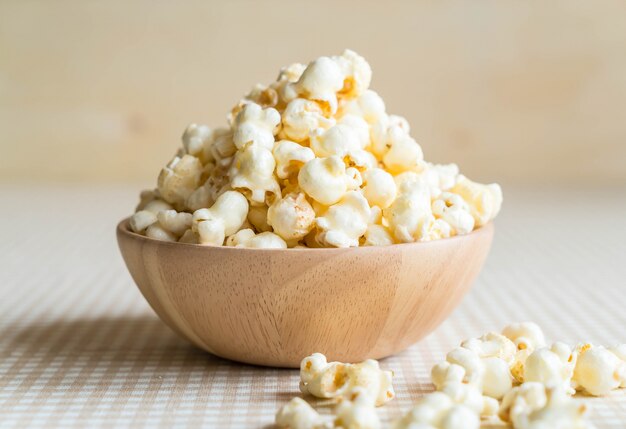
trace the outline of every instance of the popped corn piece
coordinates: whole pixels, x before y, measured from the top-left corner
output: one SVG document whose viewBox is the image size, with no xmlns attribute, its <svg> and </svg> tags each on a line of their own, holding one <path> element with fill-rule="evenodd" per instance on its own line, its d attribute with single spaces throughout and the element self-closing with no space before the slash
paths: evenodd
<svg viewBox="0 0 626 429">
<path fill-rule="evenodd" d="M 287 245 L 281 237 L 271 232 L 263 232 L 256 235 L 252 229 L 243 229 L 226 239 L 226 246 L 250 248 L 280 249 L 287 248 Z"/>
<path fill-rule="evenodd" d="M 309 161 L 315 158 L 315 154 L 310 148 L 288 140 L 282 140 L 277 142 L 272 152 L 276 162 L 276 176 L 281 179 L 286 179 L 297 174 L 302 166 Z"/>
<path fill-rule="evenodd" d="M 520 323 L 514 323 L 507 326 L 503 329 L 502 334 L 511 340 L 519 350 L 528 349 L 533 350 L 541 347 L 545 347 L 546 343 L 544 334 L 540 327 L 536 324 L 531 322 L 524 322 Z"/>
<path fill-rule="evenodd" d="M 427 223 L 424 228 L 424 234 L 421 241 L 427 241 L 438 240 L 444 238 L 450 238 L 453 234 L 452 227 L 448 223 L 441 219 L 435 219 L 434 217 L 430 217 L 427 221 Z"/>
<path fill-rule="evenodd" d="M 237 149 L 241 149 L 249 143 L 256 143 L 260 146 L 269 150 L 273 149 L 274 141 L 274 135 L 277 128 L 281 121 L 281 117 L 277 110 L 273 108 L 268 108 L 264 109 L 259 105 L 255 103 L 250 103 L 245 105 L 235 118 L 233 126 L 233 142 Z"/>
<path fill-rule="evenodd" d="M 296 241 L 307 235 L 312 229 L 314 225 L 315 215 L 313 208 L 306 198 L 304 194 L 300 193 L 290 193 L 281 199 L 277 199 L 269 208 L 267 212 L 267 223 L 272 227 L 274 232 L 288 242 Z"/>
<path fill-rule="evenodd" d="M 441 219 L 451 226 L 452 230 L 452 235 L 462 235 L 467 234 L 473 230 L 475 221 L 469 210 L 469 206 L 459 195 L 448 192 L 444 192 L 432 202 L 432 210 L 433 214 L 436 218 Z"/>
<path fill-rule="evenodd" d="M 571 380 L 573 375 L 574 365 L 569 360 L 571 353 L 571 349 L 563 343 L 556 343 L 550 348 L 539 348 L 533 351 L 525 360 L 523 370 L 523 380 L 526 382 L 539 382 L 547 386 L 555 386 L 562 389 L 569 394 L 573 394 L 574 390 L 571 386 Z"/>
<path fill-rule="evenodd" d="M 348 364 L 337 362 L 328 362 L 323 354 L 315 353 L 303 359 L 300 368 L 300 389 L 303 393 L 307 393 L 320 398 L 342 398 L 355 388 L 359 387 L 364 389 L 373 399 L 376 406 L 382 405 L 395 397 L 395 393 L 392 384 L 392 372 L 381 370 L 377 361 L 370 359 L 357 364 Z"/>
<path fill-rule="evenodd" d="M 314 130 L 310 135 L 310 146 L 317 157 L 326 157 L 336 155 L 343 158 L 343 157 L 361 149 L 361 144 L 357 131 L 348 125 L 340 123 L 326 130 L 320 129 Z"/>
<path fill-rule="evenodd" d="M 282 406 L 276 414 L 275 421 L 278 426 L 285 429 L 317 429 L 328 428 L 329 426 L 325 424 L 321 416 L 305 401 L 299 397 L 295 397 L 286 404 Z"/>
<path fill-rule="evenodd" d="M 352 98 L 359 96 L 368 89 L 371 82 L 372 72 L 370 65 L 362 56 L 351 50 L 347 49 L 341 56 L 336 56 L 332 57 L 342 70 L 344 78 L 343 87 L 339 92 L 339 97 Z"/>
<path fill-rule="evenodd" d="M 454 402 L 460 405 L 464 405 L 474 413 L 485 418 L 496 415 L 498 408 L 498 403 L 497 399 L 482 394 L 480 389 L 476 385 L 459 382 L 448 382 L 443 385 L 441 391 L 453 399 Z"/>
<path fill-rule="evenodd" d="M 364 149 L 368 147 L 370 143 L 370 127 L 368 123 L 361 117 L 356 115 L 348 114 L 342 117 L 341 117 L 338 123 L 349 127 L 353 130 L 356 135 L 358 139 L 360 148 Z"/>
<path fill-rule="evenodd" d="M 502 201 L 502 192 L 499 184 L 492 184 L 486 185 L 473 182 L 468 179 L 463 175 L 459 175 L 456 184 L 450 190 L 450 192 L 460 195 L 468 204 L 470 208 L 470 212 L 474 218 L 477 227 L 481 227 L 495 218 L 501 209 Z"/>
<path fill-rule="evenodd" d="M 301 168 L 298 177 L 298 183 L 302 190 L 309 196 L 323 205 L 329 206 L 338 202 L 345 194 L 350 189 L 356 189 L 361 185 L 362 181 L 359 172 L 353 168 L 346 169 L 345 165 L 339 157 L 332 156 L 325 158 L 316 158 L 309 161 Z"/>
<path fill-rule="evenodd" d="M 385 246 L 395 244 L 393 236 L 387 227 L 382 225 L 376 224 L 369 224 L 366 231 L 364 235 L 364 240 L 362 243 L 363 246 Z"/>
<path fill-rule="evenodd" d="M 156 215 L 157 214 L 161 211 L 165 210 L 169 210 L 173 208 L 170 204 L 164 201 L 159 199 L 156 199 L 149 202 L 144 206 L 143 210 L 146 211 L 150 212 Z"/>
<path fill-rule="evenodd" d="M 373 90 L 365 90 L 358 98 L 343 102 L 337 116 L 342 117 L 346 115 L 353 115 L 361 117 L 370 125 L 382 120 L 387 120 L 385 111 L 386 109 L 385 104 L 381 97 Z"/>
<path fill-rule="evenodd" d="M 264 205 L 259 206 L 251 206 L 247 215 L 247 219 L 251 226 L 258 232 L 270 232 L 272 229 L 268 222 L 268 207 Z"/>
<path fill-rule="evenodd" d="M 218 160 L 222 159 L 231 158 L 237 151 L 233 138 L 233 131 L 229 128 L 218 128 L 213 130 L 213 142 L 210 147 L 210 151 L 214 159 Z"/>
<path fill-rule="evenodd" d="M 160 197 L 157 190 L 144 190 L 140 192 L 140 201 L 136 207 L 135 212 L 143 210 L 148 203 L 155 200 L 160 199 Z"/>
<path fill-rule="evenodd" d="M 213 157 L 210 151 L 211 146 L 213 142 L 213 132 L 208 126 L 191 123 L 185 130 L 182 137 L 182 141 L 185 153 L 199 158 L 202 162 L 204 164 L 213 160 Z"/>
<path fill-rule="evenodd" d="M 151 211 L 145 210 L 140 210 L 133 214 L 130 219 L 129 224 L 132 230 L 137 233 L 143 233 L 150 225 L 154 224 L 157 220 L 156 214 Z"/>
<path fill-rule="evenodd" d="M 419 168 L 423 160 L 423 153 L 420 145 L 407 133 L 397 127 L 392 129 L 387 142 L 388 148 L 382 158 L 383 163 L 389 172 L 393 174 L 398 174 L 407 171 L 412 171 Z"/>
<path fill-rule="evenodd" d="M 478 429 L 480 426 L 480 418 L 478 414 L 465 405 L 457 404 L 447 395 L 441 392 L 435 392 L 423 396 L 405 416 L 393 423 L 393 429 Z"/>
<path fill-rule="evenodd" d="M 183 209 L 185 201 L 194 190 L 198 187 L 203 167 L 199 159 L 190 155 L 184 155 L 181 157 L 175 156 L 160 173 L 158 179 L 158 189 L 160 194 L 165 201 L 171 204 L 176 208 Z"/>
<path fill-rule="evenodd" d="M 348 191 L 339 202 L 329 207 L 324 216 L 319 217 L 315 220 L 318 231 L 317 239 L 319 243 L 330 246 L 339 247 L 357 247 L 359 244 L 359 239 L 367 231 L 370 214 L 370 208 L 367 201 L 363 195 L 356 191 Z"/>
<path fill-rule="evenodd" d="M 386 115 L 382 111 L 375 121 L 376 122 L 371 123 L 370 136 L 371 144 L 369 148 L 374 155 L 381 159 L 389 149 L 391 146 L 393 139 L 399 137 L 397 136 L 409 135 L 410 131 L 410 127 L 405 118 L 397 115 Z"/>
<path fill-rule="evenodd" d="M 330 114 L 334 114 L 337 109 L 337 92 L 343 88 L 344 84 L 344 74 L 338 64 L 330 58 L 323 56 L 309 63 L 297 82 L 287 85 L 285 89 L 285 98 L 292 99 L 298 96 L 311 100 L 314 100 L 324 105 L 326 111 Z"/>
<path fill-rule="evenodd" d="M 327 129 L 333 126 L 336 122 L 334 118 L 329 118 L 325 117 L 322 108 L 317 102 L 301 98 L 296 98 L 288 103 L 282 115 L 282 131 L 287 138 L 296 142 L 304 142 L 308 140 L 310 132 L 317 129 Z"/>
<path fill-rule="evenodd" d="M 146 230 L 146 236 L 155 239 L 163 241 L 169 241 L 171 242 L 176 241 L 176 236 L 170 232 L 166 230 L 161 226 L 157 223 L 152 223 Z"/>
<path fill-rule="evenodd" d="M 364 172 L 362 176 L 363 178 L 363 194 L 367 200 L 370 206 L 377 206 L 383 209 L 387 208 L 392 204 L 396 197 L 397 193 L 397 188 L 393 176 L 384 170 L 379 168 L 374 168 Z"/>
<path fill-rule="evenodd" d="M 423 240 L 427 235 L 428 228 L 433 219 L 430 195 L 426 186 L 419 181 L 406 180 L 398 188 L 399 193 L 392 205 L 383 211 L 383 215 L 388 223 L 390 229 L 396 240 L 400 242 L 411 242 Z"/>
<path fill-rule="evenodd" d="M 381 423 L 374 407 L 375 398 L 367 390 L 362 387 L 355 387 L 349 391 L 345 398 L 338 404 L 334 411 L 335 417 L 333 427 L 339 429 L 381 429 Z"/>
<path fill-rule="evenodd" d="M 587 344 L 582 346 L 577 347 L 577 356 L 573 376 L 573 380 L 577 390 L 581 390 L 591 395 L 598 396 L 602 396 L 607 395 L 610 391 L 618 388 L 626 383 L 626 362 L 622 361 L 618 356 L 602 346 L 594 346 Z"/>
<path fill-rule="evenodd" d="M 423 173 L 428 184 L 432 198 L 438 198 L 442 192 L 450 190 L 456 183 L 457 178 L 459 174 L 459 167 L 455 164 L 446 164 L 446 165 L 426 163 L 427 166 Z"/>
<path fill-rule="evenodd" d="M 248 211 L 248 202 L 244 196 L 240 193 L 235 191 L 227 191 L 218 197 L 216 201 L 210 209 L 201 209 L 194 212 L 192 219 L 192 231 L 198 235 L 198 240 L 199 244 L 219 246 L 223 244 L 225 237 L 236 233 L 241 227 L 246 219 Z"/>
<path fill-rule="evenodd" d="M 461 346 L 477 353 L 481 358 L 490 357 L 497 357 L 502 359 L 508 363 L 511 363 L 514 359 L 516 351 L 516 346 L 512 341 L 503 335 L 493 332 L 489 332 L 479 337 L 466 340 L 461 343 Z"/>
<path fill-rule="evenodd" d="M 232 188 L 236 190 L 242 190 L 253 204 L 265 204 L 267 192 L 275 197 L 280 195 L 280 187 L 274 176 L 275 160 L 270 150 L 269 150 L 257 143 L 250 143 L 236 153 L 234 161 L 230 168 L 229 173 Z"/>
<path fill-rule="evenodd" d="M 592 429 L 593 425 L 585 419 L 587 407 L 572 399 L 561 389 L 557 387 L 546 388 L 543 384 L 528 382 L 512 389 L 505 397 L 502 402 L 499 415 L 504 422 L 511 422 L 514 429 Z"/>
<path fill-rule="evenodd" d="M 191 227 L 192 219 L 192 214 L 184 212 L 177 212 L 174 210 L 163 210 L 156 215 L 160 226 L 167 231 L 173 234 L 177 238 L 181 237 L 183 233 Z"/>
</svg>

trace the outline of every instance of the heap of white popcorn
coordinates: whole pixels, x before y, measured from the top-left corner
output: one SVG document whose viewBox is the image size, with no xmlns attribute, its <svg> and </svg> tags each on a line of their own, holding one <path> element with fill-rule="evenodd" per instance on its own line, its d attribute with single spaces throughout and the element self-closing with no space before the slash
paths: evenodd
<svg viewBox="0 0 626 429">
<path fill-rule="evenodd" d="M 593 396 L 603 396 L 620 387 L 626 387 L 626 344 L 610 348 L 583 343 L 573 347 L 557 341 L 548 347 L 542 330 L 535 323 L 517 323 L 507 326 L 501 333 L 489 332 L 480 337 L 466 340 L 447 354 L 445 361 L 434 366 L 431 375 L 436 391 L 421 398 L 407 414 L 393 423 L 392 429 L 479 429 L 482 422 L 492 424 L 498 421 L 516 429 L 593 429 L 593 425 L 586 419 L 587 406 L 571 397 L 577 390 Z M 326 419 L 301 398 L 294 398 L 280 409 L 276 417 L 278 427 L 290 429 L 379 429 L 383 426 L 375 410 L 395 397 L 392 381 L 392 372 L 381 370 L 375 359 L 356 364 L 327 362 L 325 355 L 316 353 L 302 360 L 300 371 L 300 391 L 321 398 L 336 398 L 338 402 L 331 419 Z"/>
<path fill-rule="evenodd" d="M 281 69 L 277 81 L 267 86 L 257 85 L 228 114 L 229 127 L 217 128 L 193 124 L 184 131 L 181 149 L 159 174 L 157 189 L 142 192 L 140 203 L 130 221 L 132 231 L 155 239 L 205 245 L 265 248 L 323 247 L 357 247 L 432 240 L 465 234 L 488 223 L 499 213 L 503 194 L 498 184 L 485 185 L 473 182 L 461 175 L 456 164 L 436 165 L 424 161 L 421 147 L 410 135 L 410 126 L 404 118 L 386 113 L 384 102 L 377 93 L 369 89 L 372 73 L 369 64 L 353 51 L 347 50 L 340 56 L 321 57 L 306 65 L 297 63 Z"/>
</svg>

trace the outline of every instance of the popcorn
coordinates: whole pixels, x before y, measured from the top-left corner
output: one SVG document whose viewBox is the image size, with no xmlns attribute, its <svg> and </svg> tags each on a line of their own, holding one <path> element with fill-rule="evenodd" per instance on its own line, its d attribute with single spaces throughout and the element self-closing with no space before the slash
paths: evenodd
<svg viewBox="0 0 626 429">
<path fill-rule="evenodd" d="M 464 405 L 455 403 L 455 401 L 446 394 L 439 392 L 435 392 L 422 397 L 415 405 L 411 411 L 392 425 L 393 429 L 478 429 L 480 426 L 480 419 L 478 414 L 468 407 Z"/>
<path fill-rule="evenodd" d="M 241 149 L 249 143 L 255 143 L 264 148 L 272 150 L 274 143 L 274 131 L 281 121 L 281 117 L 278 111 L 272 108 L 264 109 L 256 103 L 249 103 L 244 106 L 242 110 L 238 113 L 233 125 L 233 142 L 237 149 Z"/>
<path fill-rule="evenodd" d="M 322 109 L 319 104 L 314 101 L 301 98 L 296 98 L 288 103 L 282 116 L 282 131 L 287 138 L 296 142 L 303 142 L 309 139 L 310 130 L 327 129 L 333 126 L 336 122 L 334 118 L 326 118 Z"/>
<path fill-rule="evenodd" d="M 301 239 L 311 231 L 314 225 L 315 216 L 315 212 L 303 193 L 292 193 L 287 195 L 283 198 L 275 201 L 269 208 L 267 214 L 267 222 L 273 228 L 274 232 L 288 242 L 292 242 Z"/>
<path fill-rule="evenodd" d="M 473 182 L 468 179 L 464 176 L 460 174 L 456 184 L 450 191 L 459 195 L 468 203 L 471 213 L 475 220 L 477 226 L 482 226 L 496 217 L 500 210 L 502 202 L 502 192 L 500 186 L 496 184 L 484 185 Z"/>
<path fill-rule="evenodd" d="M 305 401 L 299 397 L 295 397 L 286 404 L 282 406 L 276 415 L 275 421 L 277 426 L 286 429 L 317 429 L 328 428 L 329 426 L 324 424 L 322 417 Z"/>
<path fill-rule="evenodd" d="M 377 361 L 370 359 L 358 364 L 348 364 L 337 362 L 328 363 L 325 356 L 319 353 L 315 353 L 303 359 L 300 368 L 300 374 L 301 378 L 300 389 L 303 393 L 307 393 L 320 398 L 340 398 L 345 396 L 356 387 L 362 388 L 371 395 L 376 406 L 382 405 L 395 397 L 391 379 L 392 375 L 391 371 L 385 371 L 381 370 Z"/>
<path fill-rule="evenodd" d="M 216 203 L 209 209 L 201 209 L 194 212 L 192 219 L 192 231 L 197 234 L 199 244 L 218 246 L 222 245 L 226 236 L 236 233 L 241 227 L 246 219 L 248 211 L 248 203 L 245 197 L 241 193 L 234 191 L 227 191 L 217 198 Z"/>
<path fill-rule="evenodd" d="M 281 69 L 276 82 L 255 85 L 228 113 L 226 128 L 191 123 L 185 130 L 177 154 L 159 174 L 156 190 L 143 192 L 128 225 L 132 231 L 155 238 L 192 244 L 221 245 L 237 241 L 242 248 L 250 243 L 291 248 L 388 245 L 407 242 L 436 240 L 470 232 L 493 219 L 500 209 L 502 195 L 498 185 L 481 185 L 461 176 L 456 164 L 436 165 L 424 161 L 421 147 L 410 135 L 411 129 L 405 117 L 387 113 L 383 99 L 369 87 L 373 72 L 365 59 L 348 49 L 340 55 L 321 57 L 307 64 L 295 63 Z M 246 207 L 238 203 L 235 220 L 247 211 L 247 219 L 232 231 L 225 231 L 221 221 L 216 223 L 207 213 L 225 193 L 236 191 L 248 199 Z M 241 229 L 250 229 L 254 235 L 243 241 L 244 235 L 234 236 Z M 374 222 L 368 213 L 383 212 Z M 158 215 L 164 210 L 175 210 L 168 214 Z M 346 217 L 355 214 L 354 224 Z M 516 368 L 522 368 L 521 355 Z"/>
<path fill-rule="evenodd" d="M 310 197 L 323 204 L 329 206 L 338 202 L 349 189 L 357 189 L 361 184 L 360 173 L 353 168 L 346 169 L 344 163 L 339 157 L 332 156 L 325 158 L 316 158 L 309 161 L 302 167 L 298 175 L 298 182 L 303 191 Z"/>
<path fill-rule="evenodd" d="M 514 342 L 519 350 L 528 349 L 533 350 L 537 348 L 544 347 L 546 343 L 544 335 L 540 327 L 534 323 L 530 322 L 526 322 L 522 323 L 516 323 L 509 325 L 503 329 L 502 334 Z"/>
<path fill-rule="evenodd" d="M 525 359 L 523 369 L 523 381 L 528 382 L 539 382 L 546 386 L 555 386 L 573 395 L 574 391 L 570 385 L 573 373 L 574 366 L 571 362 L 571 355 L 569 347 L 562 343 L 556 343 L 550 348 L 540 348 L 535 350 Z"/>
<path fill-rule="evenodd" d="M 344 77 L 343 87 L 339 92 L 340 97 L 352 98 L 360 95 L 369 88 L 372 76 L 372 71 L 370 66 L 365 59 L 352 50 L 345 50 L 343 54 L 332 58 L 339 66 L 343 73 Z"/>
<path fill-rule="evenodd" d="M 329 207 L 325 215 L 316 219 L 316 223 L 319 233 L 317 240 L 325 245 L 339 247 L 357 247 L 359 244 L 359 238 L 367 231 L 370 214 L 370 208 L 367 201 L 363 195 L 356 191 L 350 191 L 337 203 Z"/>
<path fill-rule="evenodd" d="M 367 171 L 363 174 L 363 194 L 367 200 L 370 206 L 377 206 L 384 209 L 390 206 L 396 198 L 397 190 L 393 176 L 382 169 L 378 168 L 374 168 Z"/>
<path fill-rule="evenodd" d="M 349 394 L 349 399 L 343 400 L 336 406 L 335 413 L 334 428 L 349 429 L 381 429 L 381 423 L 375 409 L 371 398 L 363 388 L 356 387 Z"/>
<path fill-rule="evenodd" d="M 475 221 L 469 211 L 469 207 L 461 196 L 448 192 L 442 192 L 438 198 L 433 201 L 432 206 L 432 212 L 436 218 L 444 220 L 452 229 L 452 235 L 462 235 L 467 234 L 473 230 Z"/>
<path fill-rule="evenodd" d="M 243 190 L 247 195 L 252 203 L 261 204 L 265 202 L 267 192 L 275 196 L 280 195 L 280 188 L 274 175 L 275 161 L 271 151 L 257 143 L 249 143 L 236 154 L 232 165 L 229 171 L 229 175 L 231 179 L 231 186 L 236 190 Z"/>
<path fill-rule="evenodd" d="M 598 396 L 603 396 L 608 394 L 612 390 L 626 386 L 626 362 L 621 359 L 614 353 L 602 346 L 594 346 L 588 344 L 577 347 L 577 357 L 573 376 L 573 380 L 577 390 L 581 390 L 591 395 Z"/>
<path fill-rule="evenodd" d="M 568 396 L 563 390 L 555 387 L 547 388 L 541 383 L 528 382 L 514 388 L 503 398 L 499 413 L 499 417 L 506 422 L 511 422 L 514 429 L 592 429 L 593 427 L 585 418 L 587 407 L 583 404 L 579 404 Z"/>
<path fill-rule="evenodd" d="M 158 187 L 159 193 L 165 201 L 177 207 L 182 207 L 186 199 L 199 185 L 200 177 L 202 173 L 202 165 L 199 159 L 190 155 L 184 155 L 181 157 L 175 156 L 161 172 L 158 179 Z"/>
<path fill-rule="evenodd" d="M 264 232 L 256 235 L 252 229 L 243 229 L 226 239 L 226 245 L 234 247 L 259 248 L 265 248 L 282 249 L 287 248 L 287 245 L 283 239 L 277 235 L 271 232 Z"/>
<path fill-rule="evenodd" d="M 296 83 L 291 84 L 287 87 L 291 94 L 319 102 L 324 105 L 329 113 L 334 114 L 337 109 L 337 92 L 343 88 L 345 76 L 337 62 L 328 57 L 321 57 L 309 63 Z M 287 98 L 291 97 L 288 93 Z"/>
<path fill-rule="evenodd" d="M 423 240 L 427 235 L 428 226 L 434 219 L 432 214 L 430 194 L 422 182 L 409 180 L 402 183 L 399 187 L 399 195 L 388 209 L 384 210 L 383 214 L 395 239 L 401 242 L 410 242 Z"/>
</svg>

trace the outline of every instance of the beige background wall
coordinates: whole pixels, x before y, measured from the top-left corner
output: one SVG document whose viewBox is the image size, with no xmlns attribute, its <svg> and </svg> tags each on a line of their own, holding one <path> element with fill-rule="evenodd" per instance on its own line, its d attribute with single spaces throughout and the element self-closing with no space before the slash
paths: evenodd
<svg viewBox="0 0 626 429">
<path fill-rule="evenodd" d="M 296 61 L 306 61 L 320 55 L 340 53 L 347 46 L 368 58 L 374 70 L 373 88 L 383 96 L 390 111 L 406 116 L 428 159 L 440 162 L 455 161 L 476 179 L 507 182 L 626 183 L 626 1 L 405 1 L 348 2 L 249 1 L 58 1 L 0 0 L 0 180 L 139 180 L 150 183 L 174 151 L 183 128 L 192 120 L 221 125 L 228 110 L 254 83 L 272 81 L 280 66 Z"/>
</svg>

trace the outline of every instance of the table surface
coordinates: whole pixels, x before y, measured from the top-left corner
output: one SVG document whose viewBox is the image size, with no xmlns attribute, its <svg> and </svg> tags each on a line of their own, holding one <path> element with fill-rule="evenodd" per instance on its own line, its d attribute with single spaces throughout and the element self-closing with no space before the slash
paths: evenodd
<svg viewBox="0 0 626 429">
<path fill-rule="evenodd" d="M 153 314 L 128 275 L 115 243 L 114 228 L 117 221 L 128 214 L 136 202 L 136 186 L 23 186 L 1 184 L 0 261 L 0 427 L 148 427 L 271 428 L 277 408 L 298 393 L 298 371 L 261 368 L 226 361 L 193 348 L 174 334 Z M 606 345 L 626 341 L 626 189 L 582 190 L 552 189 L 532 190 L 506 189 L 505 206 L 496 223 L 496 238 L 488 261 L 475 286 L 456 311 L 432 335 L 398 355 L 381 361 L 382 367 L 394 370 L 397 398 L 378 411 L 385 423 L 399 416 L 418 398 L 433 389 L 429 381 L 430 368 L 462 340 L 516 321 L 532 320 L 542 325 L 549 339 L 575 343 L 582 340 Z M 591 418 L 598 428 L 626 428 L 626 392 L 621 390 L 605 398 L 581 398 L 592 405 Z M 321 411 L 328 414 L 331 404 L 318 402 Z"/>
</svg>

